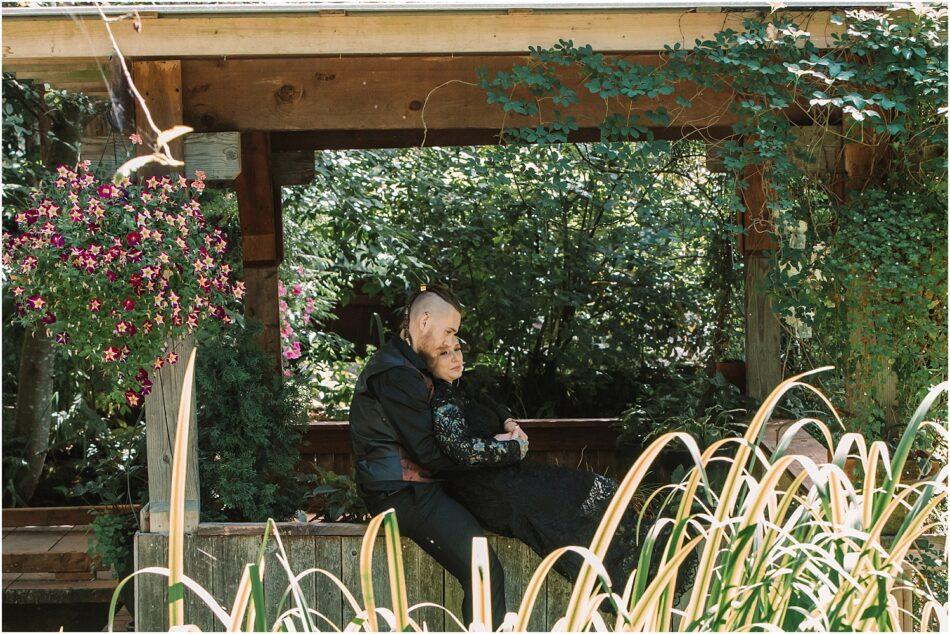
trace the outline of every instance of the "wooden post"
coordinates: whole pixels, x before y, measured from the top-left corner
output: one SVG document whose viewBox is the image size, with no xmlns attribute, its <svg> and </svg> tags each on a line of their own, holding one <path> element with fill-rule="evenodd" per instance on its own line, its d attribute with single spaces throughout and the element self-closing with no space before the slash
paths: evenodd
<svg viewBox="0 0 950 634">
<path fill-rule="evenodd" d="M 740 237 L 740 245 L 744 258 L 745 280 L 745 311 L 746 333 L 745 347 L 746 363 L 746 392 L 751 398 L 762 401 L 783 378 L 780 354 L 781 325 L 771 306 L 771 301 L 760 288 L 769 271 L 770 259 L 763 251 L 776 248 L 771 235 L 772 226 L 766 205 L 767 187 L 761 166 L 750 166 L 745 172 L 740 194 L 744 204 L 743 223 L 745 235 Z"/>
<path fill-rule="evenodd" d="M 272 355 L 278 372 L 281 366 L 278 293 L 278 269 L 283 256 L 282 229 L 280 210 L 280 186 L 275 184 L 272 169 L 269 133 L 257 131 L 241 132 L 241 172 L 235 181 L 242 234 L 243 260 L 246 287 L 245 315 L 263 322 L 264 329 L 257 341 L 261 348 Z"/>
<path fill-rule="evenodd" d="M 865 284 L 859 279 L 846 291 L 855 297 L 858 308 L 847 315 L 851 350 L 858 362 L 846 380 L 846 390 L 847 409 L 852 412 L 858 410 L 855 404 L 872 399 L 883 409 L 885 426 L 897 425 L 897 377 L 892 368 L 888 367 L 875 373 L 871 370 L 875 360 L 872 356 L 875 343 L 875 325 L 866 310 L 861 310 L 867 305 L 864 300 Z M 861 191 L 880 178 L 886 169 L 886 147 L 881 140 L 868 135 L 865 143 L 849 141 L 844 144 L 842 158 L 844 179 L 838 181 L 838 198 L 845 202 L 849 195 Z"/>
<path fill-rule="evenodd" d="M 191 336 L 182 340 L 169 342 L 168 350 L 177 352 L 181 360 L 178 364 L 166 366 L 154 374 L 152 391 L 145 400 L 149 497 L 147 508 L 147 525 L 150 532 L 167 532 L 170 493 L 171 463 L 177 424 L 178 403 L 184 373 L 186 356 L 193 344 Z M 142 96 L 152 120 L 159 129 L 167 129 L 182 122 L 181 79 L 181 60 L 133 61 L 133 80 Z M 189 422 L 190 428 L 186 455 L 188 459 L 185 502 L 185 531 L 193 531 L 198 525 L 200 513 L 195 406 L 196 398 L 193 392 Z M 143 138 L 144 144 L 136 147 L 139 153 L 151 153 L 154 134 L 141 103 L 136 103 L 135 114 L 136 129 Z M 169 167 L 150 163 L 138 173 L 139 178 L 168 173 Z M 173 156 L 179 159 L 183 158 L 183 142 L 180 137 L 169 144 Z"/>
</svg>

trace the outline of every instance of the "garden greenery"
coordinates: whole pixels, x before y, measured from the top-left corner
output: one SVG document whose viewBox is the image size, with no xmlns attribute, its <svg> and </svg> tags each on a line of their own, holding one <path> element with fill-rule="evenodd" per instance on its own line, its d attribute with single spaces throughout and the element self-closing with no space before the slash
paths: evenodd
<svg viewBox="0 0 950 634">
<path fill-rule="evenodd" d="M 741 356 L 741 307 L 729 229 L 737 205 L 726 179 L 705 170 L 703 145 L 659 142 L 636 144 L 549 145 L 319 153 L 314 184 L 292 190 L 285 199 L 284 222 L 293 245 L 288 250 L 288 265 L 303 267 L 305 278 L 320 282 L 310 293 L 329 292 L 335 301 L 347 301 L 339 289 L 358 288 L 397 307 L 411 288 L 437 279 L 450 284 L 467 307 L 461 335 L 470 348 L 467 363 L 484 371 L 515 410 L 525 415 L 616 415 L 636 397 L 637 387 L 667 375 L 670 368 L 687 362 L 703 366 L 712 355 Z M 708 269 L 726 273 L 710 279 Z"/>
<path fill-rule="evenodd" d="M 946 10 L 934 4 L 884 11 L 851 10 L 832 19 L 842 28 L 830 50 L 817 49 L 806 27 L 779 13 L 745 20 L 741 30 L 726 29 L 686 50 L 678 44 L 667 47 L 656 67 L 562 41 L 550 48 L 531 48 L 529 63 L 479 79 L 489 101 L 509 112 L 537 118 L 537 125 L 502 129 L 502 138 L 513 143 L 560 143 L 580 126 L 571 111 L 583 90 L 604 99 L 606 116 L 600 124 L 601 138 L 616 141 L 651 140 L 654 128 L 689 124 L 692 99 L 682 92 L 658 105 L 656 100 L 692 85 L 696 94 L 721 90 L 731 95 L 732 135 L 714 144 L 737 187 L 751 170 L 761 171 L 768 185 L 768 205 L 775 244 L 767 290 L 786 330 L 785 363 L 808 368 L 827 360 L 839 367 L 838 385 L 845 384 L 854 427 L 873 434 L 908 417 L 910 406 L 943 376 L 947 350 L 946 156 L 947 75 Z M 806 123 L 819 132 L 812 147 L 840 138 L 847 151 L 867 152 L 874 158 L 868 177 L 835 175 L 824 181 L 808 175 L 803 165 L 816 157 L 797 140 L 796 123 Z M 559 80 L 563 69 L 573 69 L 583 80 L 576 88 Z M 898 396 L 885 395 L 895 373 L 902 377 Z M 699 126 L 689 136 L 705 138 L 707 133 Z"/>
</svg>

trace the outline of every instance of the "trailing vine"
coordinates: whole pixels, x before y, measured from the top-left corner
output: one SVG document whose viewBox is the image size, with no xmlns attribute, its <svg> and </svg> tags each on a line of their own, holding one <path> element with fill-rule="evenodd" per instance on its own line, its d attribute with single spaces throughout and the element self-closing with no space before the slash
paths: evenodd
<svg viewBox="0 0 950 634">
<path fill-rule="evenodd" d="M 750 171 L 760 171 L 765 182 L 769 221 L 755 228 L 767 228 L 775 247 L 768 250 L 772 263 L 766 290 L 786 332 L 784 354 L 789 365 L 803 367 L 829 361 L 839 367 L 836 387 L 848 393 L 846 412 L 852 428 L 874 434 L 908 419 L 912 405 L 943 376 L 947 352 L 946 154 L 947 74 L 946 10 L 935 5 L 884 11 L 852 10 L 831 19 L 839 27 L 830 49 L 818 49 L 805 29 L 788 15 L 772 13 L 745 20 L 741 30 L 726 29 L 686 50 L 679 44 L 667 47 L 657 60 L 604 54 L 564 39 L 549 48 L 531 47 L 529 61 L 493 75 L 480 71 L 478 80 L 490 103 L 498 103 L 512 119 L 532 122 L 503 127 L 499 138 L 506 143 L 561 143 L 573 140 L 581 129 L 579 107 L 583 91 L 604 100 L 604 115 L 595 125 L 602 141 L 651 141 L 656 131 L 673 126 L 687 138 L 704 138 L 741 189 Z M 836 148 L 836 164 L 829 173 L 813 167 L 826 147 Z M 846 156 L 864 156 L 867 169 L 845 174 Z M 728 95 L 719 117 L 708 113 L 711 93 Z M 802 135 L 801 125 L 815 134 Z"/>
</svg>

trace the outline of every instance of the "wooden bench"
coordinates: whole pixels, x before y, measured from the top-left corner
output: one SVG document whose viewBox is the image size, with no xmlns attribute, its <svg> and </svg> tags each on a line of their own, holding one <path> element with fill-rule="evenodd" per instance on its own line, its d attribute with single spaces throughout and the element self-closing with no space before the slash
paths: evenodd
<svg viewBox="0 0 950 634">
<path fill-rule="evenodd" d="M 611 418 L 523 419 L 518 422 L 530 437 L 529 458 L 552 464 L 561 464 L 616 476 L 615 448 L 618 431 L 616 427 L 617 419 Z M 348 421 L 311 421 L 300 446 L 301 459 L 297 469 L 305 473 L 311 463 L 344 475 L 350 475 L 353 464 Z"/>
<path fill-rule="evenodd" d="M 194 534 L 185 534 L 185 574 L 195 579 L 229 611 L 244 565 L 256 559 L 265 523 L 201 523 Z M 359 552 L 366 524 L 288 522 L 277 525 L 294 574 L 315 566 L 327 570 L 338 577 L 361 603 L 362 597 L 359 576 Z M 461 585 L 410 539 L 402 537 L 402 546 L 410 606 L 423 602 L 433 602 L 447 607 L 458 615 L 462 598 Z M 541 559 L 522 542 L 490 534 L 487 539 L 501 559 L 505 573 L 507 608 L 516 611 L 528 582 Z M 138 630 L 167 631 L 167 579 L 156 575 L 139 575 L 137 579 L 135 614 Z M 327 578 L 314 575 L 305 579 L 302 587 L 310 606 L 326 615 L 338 626 L 349 621 L 354 614 L 334 584 Z M 566 609 L 570 588 L 566 580 L 552 571 L 541 593 L 529 629 L 536 631 L 549 630 Z M 276 543 L 271 538 L 265 557 L 265 600 L 268 623 L 276 616 L 276 604 L 287 583 L 287 576 L 275 557 Z M 167 533 L 139 533 L 135 540 L 135 568 L 167 565 Z M 385 546 L 381 536 L 376 543 L 373 572 L 377 603 L 390 608 Z M 204 631 L 224 631 L 207 609 L 186 591 L 186 618 Z M 426 607 L 414 614 L 417 620 L 426 622 L 430 631 L 457 631 L 455 624 L 438 609 Z"/>
</svg>

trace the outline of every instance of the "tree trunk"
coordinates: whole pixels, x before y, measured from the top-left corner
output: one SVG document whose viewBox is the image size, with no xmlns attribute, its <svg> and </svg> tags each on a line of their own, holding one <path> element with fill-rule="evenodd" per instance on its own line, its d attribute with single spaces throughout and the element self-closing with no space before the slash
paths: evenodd
<svg viewBox="0 0 950 634">
<path fill-rule="evenodd" d="M 51 404 L 53 389 L 54 354 L 51 342 L 44 329 L 39 328 L 26 332 L 21 350 L 14 432 L 24 442 L 26 469 L 15 477 L 14 485 L 18 495 L 27 503 L 34 493 L 42 473 L 48 448 L 52 417 Z M 41 149 L 45 149 L 45 155 L 41 157 L 47 168 L 53 169 L 60 164 L 72 166 L 76 163 L 82 127 L 81 112 L 77 105 L 69 101 L 64 101 L 58 110 L 46 111 L 42 90 L 40 91 L 39 108 Z M 49 118 L 47 127 L 45 117 Z"/>
<path fill-rule="evenodd" d="M 21 350 L 17 400 L 14 428 L 15 436 L 24 440 L 24 460 L 26 464 L 24 470 L 15 477 L 15 488 L 18 496 L 27 503 L 33 495 L 41 476 L 49 443 L 51 424 L 51 400 L 53 388 L 53 351 L 50 339 L 40 330 L 30 330 L 25 334 Z"/>
</svg>

